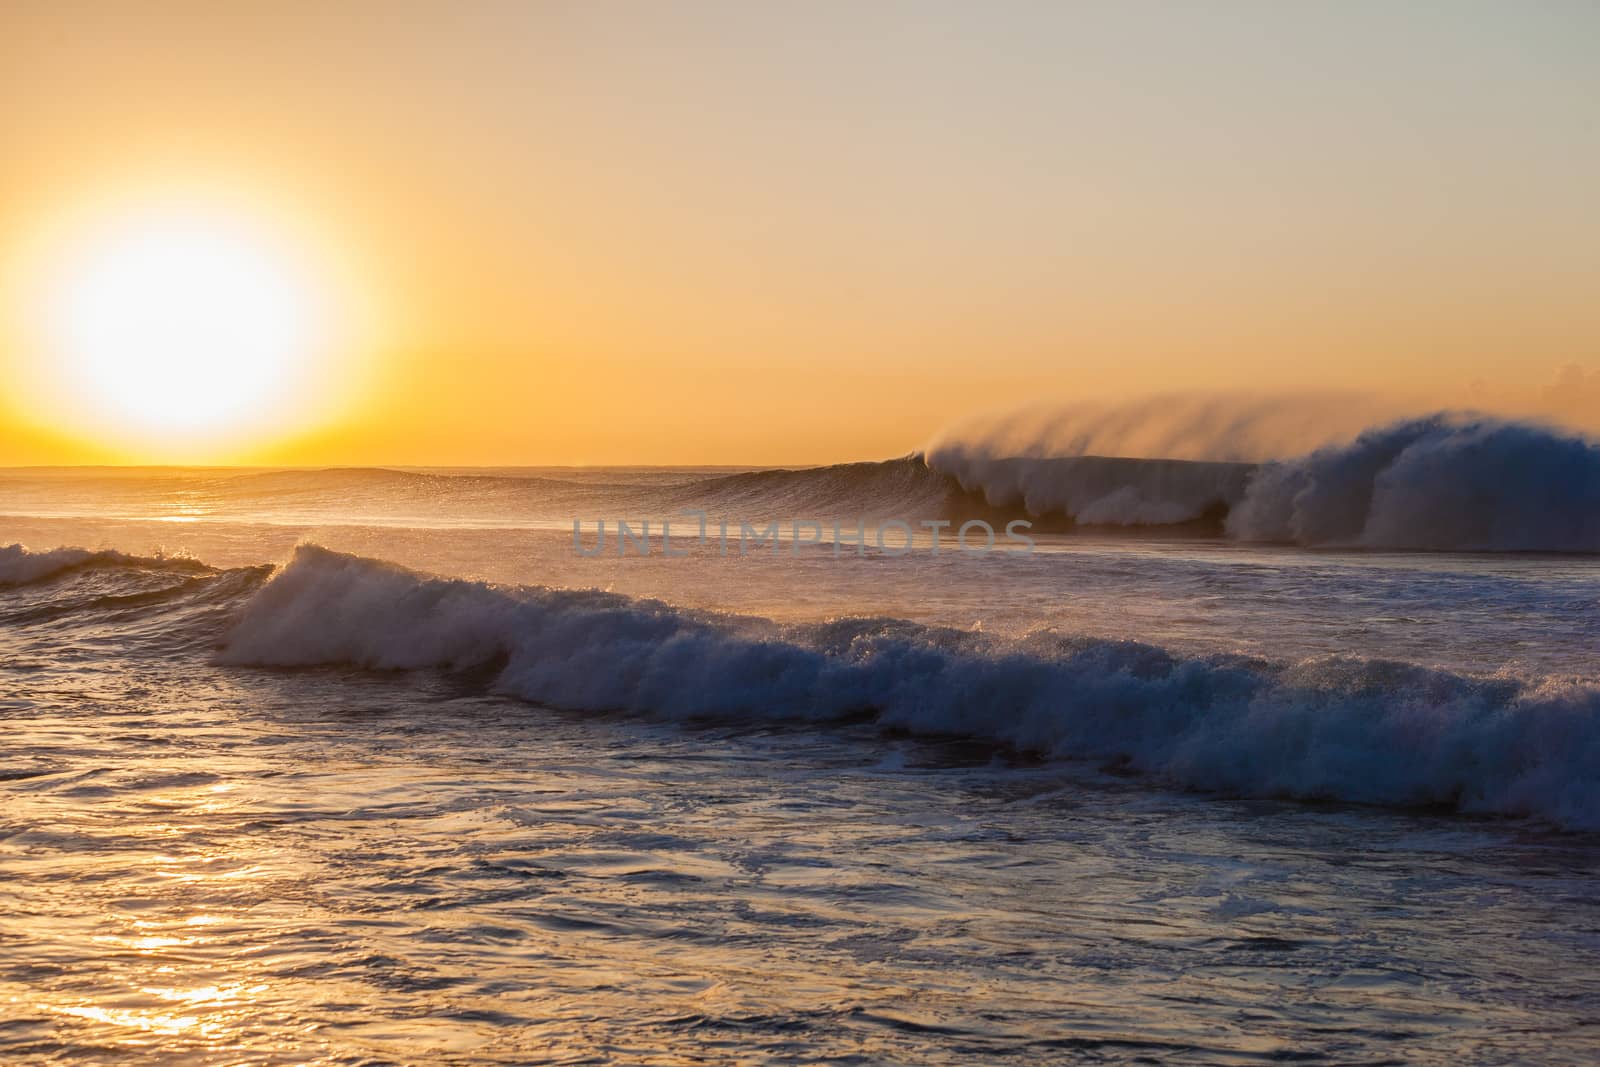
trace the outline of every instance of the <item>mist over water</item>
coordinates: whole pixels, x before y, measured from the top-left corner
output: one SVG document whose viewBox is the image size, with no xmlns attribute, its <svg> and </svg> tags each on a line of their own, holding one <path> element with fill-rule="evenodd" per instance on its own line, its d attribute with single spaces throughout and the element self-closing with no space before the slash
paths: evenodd
<svg viewBox="0 0 1600 1067">
<path fill-rule="evenodd" d="M 1091 402 L 1042 405 L 978 415 L 952 423 L 925 447 L 930 458 L 973 454 L 1012 458 L 1057 458 L 1079 456 L 1256 463 L 1301 455 L 1328 445 L 1346 442 L 1373 425 L 1420 412 L 1413 404 L 1366 393 L 1325 393 L 1269 394 L 1191 392 L 1162 394 L 1119 402 Z"/>
</svg>

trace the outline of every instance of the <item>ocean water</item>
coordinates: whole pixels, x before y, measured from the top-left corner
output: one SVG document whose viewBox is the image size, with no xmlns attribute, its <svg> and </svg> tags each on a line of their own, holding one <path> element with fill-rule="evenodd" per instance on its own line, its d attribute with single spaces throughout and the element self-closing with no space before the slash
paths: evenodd
<svg viewBox="0 0 1600 1067">
<path fill-rule="evenodd" d="M 979 456 L 971 450 L 815 470 L 9 470 L 1 473 L 0 586 L 0 887 L 0 1062 L 251 1063 L 1580 1063 L 1600 1055 L 1600 462 L 1565 439 L 1530 445 L 1527 429 L 1429 421 L 1368 436 L 1345 450 L 1272 465 Z M 1035 546 L 972 554 L 921 527 L 908 553 L 790 543 L 737 552 L 738 521 L 862 522 L 1030 518 Z M 649 555 L 576 552 L 573 519 L 592 549 L 597 520 L 652 521 Z M 661 520 L 671 519 L 686 556 L 662 554 Z M 736 537 L 724 555 L 716 528 L 729 517 Z"/>
</svg>

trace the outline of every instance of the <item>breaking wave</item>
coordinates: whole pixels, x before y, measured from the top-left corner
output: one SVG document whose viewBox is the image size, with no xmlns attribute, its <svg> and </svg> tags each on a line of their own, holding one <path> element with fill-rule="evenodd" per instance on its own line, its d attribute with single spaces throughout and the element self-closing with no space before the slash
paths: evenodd
<svg viewBox="0 0 1600 1067">
<path fill-rule="evenodd" d="M 1228 517 L 1227 530 L 1238 539 L 1397 549 L 1600 552 L 1600 444 L 1533 424 L 1438 414 L 1365 432 L 1349 445 L 1319 450 L 1299 459 L 1265 465 L 1255 474 L 1243 499 Z"/>
<path fill-rule="evenodd" d="M 1467 676 L 1398 662 L 1332 656 L 1288 663 L 1232 655 L 1182 656 L 1152 645 L 1042 633 L 1011 640 L 891 619 L 851 619 L 797 626 L 698 612 L 602 592 L 507 587 L 425 577 L 381 562 L 304 545 L 284 570 L 245 601 L 219 656 L 224 663 L 265 666 L 344 664 L 377 669 L 490 669 L 500 693 L 562 709 L 750 722 L 819 722 L 870 715 L 883 725 L 921 735 L 957 735 L 1056 757 L 1102 761 L 1176 786 L 1233 795 L 1323 799 L 1393 806 L 1437 805 L 1465 812 L 1530 816 L 1570 829 L 1600 829 L 1600 689 L 1580 679 Z"/>
<path fill-rule="evenodd" d="M 1161 525 L 1216 518 L 1233 539 L 1306 545 L 1415 550 L 1600 552 L 1600 445 L 1584 437 L 1537 424 L 1445 413 L 1369 429 L 1347 443 L 1325 446 L 1300 457 L 1259 463 L 1108 458 L 1091 456 L 1023 457 L 993 454 L 986 443 L 948 441 L 929 450 L 927 463 L 994 506 L 1020 508 L 1032 516 L 1060 515 L 1078 524 Z"/>
<path fill-rule="evenodd" d="M 997 529 L 1014 519 L 1029 519 L 1042 532 L 1117 528 L 1309 546 L 1405 550 L 1600 552 L 1600 443 L 1554 427 L 1464 414 L 1433 414 L 1338 435 L 1354 414 L 1332 418 L 1321 406 L 1177 402 L 1163 415 L 1147 404 L 1049 422 L 1049 434 L 1023 421 L 1009 434 L 1000 426 L 970 436 L 948 433 L 924 452 L 885 461 L 773 470 L 619 468 L 585 472 L 559 468 L 464 472 L 364 468 L 224 473 L 209 471 L 56 477 L 24 472 L 0 478 L 7 513 L 50 516 L 170 517 L 176 503 L 202 502 L 205 519 L 296 525 L 535 527 L 619 519 L 682 522 L 683 512 L 703 512 L 709 521 L 907 521 L 984 519 Z M 13 550 L 0 550 L 0 584 L 34 581 L 57 568 L 117 560 L 115 552 L 23 559 Z M 1329 438 L 1334 441 L 1301 453 L 1280 454 L 1285 442 Z M 1303 435 L 1292 432 L 1301 417 L 1309 421 Z"/>
</svg>

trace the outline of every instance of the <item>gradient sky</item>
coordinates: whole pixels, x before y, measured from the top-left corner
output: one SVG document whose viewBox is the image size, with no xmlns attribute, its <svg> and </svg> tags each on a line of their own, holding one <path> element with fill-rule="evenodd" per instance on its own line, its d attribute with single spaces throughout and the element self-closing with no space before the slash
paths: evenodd
<svg viewBox="0 0 1600 1067">
<path fill-rule="evenodd" d="M 954 418 L 1007 405 L 1178 390 L 1339 389 L 1547 411 L 1600 430 L 1600 5 L 1589 3 L 504 3 L 9 2 L 0 7 L 0 252 L 11 292 L 0 324 L 0 463 L 165 459 L 321 463 L 803 463 L 904 454 Z M 178 455 L 60 425 L 34 385 L 43 359 L 19 324 L 31 257 L 58 221 L 97 205 L 188 193 L 244 202 L 326 262 L 369 328 L 305 390 L 327 389 L 316 424 Z"/>
</svg>

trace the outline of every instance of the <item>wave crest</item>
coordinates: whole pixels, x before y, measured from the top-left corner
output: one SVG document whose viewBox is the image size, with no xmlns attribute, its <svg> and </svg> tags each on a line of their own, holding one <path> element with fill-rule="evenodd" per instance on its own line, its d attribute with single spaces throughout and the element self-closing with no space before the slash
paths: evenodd
<svg viewBox="0 0 1600 1067">
<path fill-rule="evenodd" d="M 1443 414 L 1368 431 L 1348 445 L 1322 449 L 1298 459 L 1266 465 L 1255 474 L 1241 503 L 1228 515 L 1227 531 L 1239 539 L 1394 549 L 1600 552 L 1600 444 L 1534 424 Z"/>
<path fill-rule="evenodd" d="M 1600 829 L 1600 688 L 1572 679 L 1479 678 L 1386 661 L 1330 657 L 1289 664 L 1231 655 L 1184 657 L 1151 645 L 1043 633 L 1013 641 L 897 620 L 853 619 L 803 626 L 680 610 L 664 603 L 597 592 L 505 587 L 423 577 L 393 566 L 308 546 L 244 608 L 221 656 L 224 662 L 263 665 L 352 664 L 376 669 L 497 667 L 496 690 L 560 709 L 629 712 L 677 719 L 824 720 L 870 712 L 883 724 L 923 735 L 960 735 L 1058 757 L 1110 761 L 1182 787 L 1240 795 L 1330 799 L 1388 805 L 1444 805 L 1461 811 L 1532 816 L 1566 828 Z"/>
</svg>

